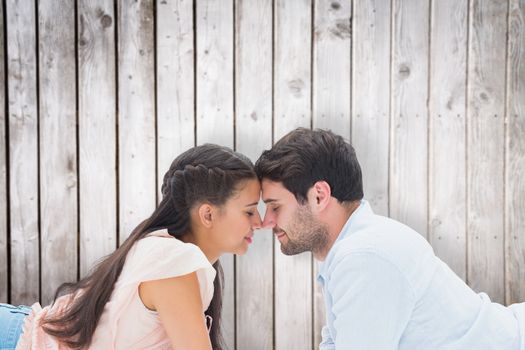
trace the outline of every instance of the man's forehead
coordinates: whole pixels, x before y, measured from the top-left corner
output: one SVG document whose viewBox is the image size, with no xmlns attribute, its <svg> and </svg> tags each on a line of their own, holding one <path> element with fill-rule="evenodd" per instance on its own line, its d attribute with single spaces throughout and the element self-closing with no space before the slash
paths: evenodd
<svg viewBox="0 0 525 350">
<path fill-rule="evenodd" d="M 263 189 L 267 191 L 276 190 L 285 190 L 287 189 L 283 186 L 282 182 L 273 181 L 265 178 L 263 178 L 261 182 L 261 185 Z"/>
<path fill-rule="evenodd" d="M 293 194 L 285 188 L 282 182 L 277 182 L 267 179 L 263 179 L 261 189 L 262 187 L 262 198 L 265 203 L 273 202 L 284 199 L 286 197 L 293 196 Z"/>
</svg>

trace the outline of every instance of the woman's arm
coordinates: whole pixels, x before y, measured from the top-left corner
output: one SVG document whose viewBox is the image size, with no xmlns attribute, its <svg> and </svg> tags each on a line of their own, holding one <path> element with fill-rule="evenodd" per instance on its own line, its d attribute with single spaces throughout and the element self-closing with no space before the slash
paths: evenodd
<svg viewBox="0 0 525 350">
<path fill-rule="evenodd" d="M 145 306 L 158 312 L 161 321 L 171 341 L 172 347 L 176 349 L 209 350 L 213 350 L 206 327 L 204 315 L 202 309 L 202 303 L 197 276 L 195 272 L 186 275 L 165 279 L 144 282 L 139 285 L 139 294 Z"/>
</svg>

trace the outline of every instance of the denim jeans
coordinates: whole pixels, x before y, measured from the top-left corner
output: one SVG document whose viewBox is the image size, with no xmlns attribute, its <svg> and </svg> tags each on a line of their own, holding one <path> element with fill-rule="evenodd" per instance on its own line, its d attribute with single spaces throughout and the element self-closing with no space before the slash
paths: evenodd
<svg viewBox="0 0 525 350">
<path fill-rule="evenodd" d="M 30 313 L 31 309 L 26 306 L 16 306 L 0 303 L 0 350 L 14 350 L 22 331 L 24 319 Z"/>
</svg>

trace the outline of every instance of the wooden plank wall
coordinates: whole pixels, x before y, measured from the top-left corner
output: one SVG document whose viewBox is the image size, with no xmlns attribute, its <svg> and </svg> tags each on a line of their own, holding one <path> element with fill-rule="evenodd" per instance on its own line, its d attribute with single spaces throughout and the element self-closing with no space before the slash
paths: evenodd
<svg viewBox="0 0 525 350">
<path fill-rule="evenodd" d="M 49 303 L 58 284 L 84 276 L 98 259 L 111 252 L 154 207 L 160 197 L 160 182 L 172 159 L 192 145 L 213 142 L 232 147 L 256 160 L 261 152 L 296 126 L 331 129 L 353 142 L 363 169 L 365 195 L 377 213 L 393 217 L 414 227 L 432 244 L 437 254 L 476 291 L 485 291 L 496 301 L 508 304 L 525 299 L 525 0 L 335 0 L 331 1 L 311 0 L 160 0 L 116 1 L 106 0 L 28 1 L 0 0 L 0 144 L 0 301 L 18 304 Z M 268 229 L 259 231 L 247 256 L 222 256 L 226 279 L 224 307 L 224 336 L 230 349 L 304 350 L 317 348 L 325 315 L 321 293 L 315 282 L 317 267 L 310 254 L 285 257 Z"/>
<path fill-rule="evenodd" d="M 236 119 L 235 135 L 236 149 L 255 161 L 260 154 L 260 150 L 270 148 L 272 143 L 272 0 L 235 2 L 235 70 L 235 111 Z M 254 238 L 250 253 L 235 259 L 235 344 L 237 349 L 272 349 L 275 331 L 273 325 L 274 319 L 273 304 L 274 300 L 273 237 L 271 230 L 261 230 Z M 259 205 L 259 212 L 264 212 L 264 205 Z"/>
<path fill-rule="evenodd" d="M 107 0 L 81 1 L 76 6 L 77 29 L 78 119 L 78 140 L 79 218 L 79 269 L 78 274 L 81 278 L 86 275 L 95 262 L 115 249 L 118 240 L 117 173 L 117 137 L 116 100 L 117 96 L 115 30 L 115 10 L 111 1 Z"/>
</svg>

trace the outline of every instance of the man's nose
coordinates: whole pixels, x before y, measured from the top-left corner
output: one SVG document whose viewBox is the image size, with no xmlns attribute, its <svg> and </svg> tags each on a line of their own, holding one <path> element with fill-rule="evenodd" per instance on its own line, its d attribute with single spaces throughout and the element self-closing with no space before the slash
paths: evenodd
<svg viewBox="0 0 525 350">
<path fill-rule="evenodd" d="M 265 213 L 264 219 L 262 223 L 262 228 L 266 229 L 270 229 L 274 227 L 275 225 L 275 221 L 273 215 L 270 214 L 267 209 L 266 215 Z"/>
</svg>

